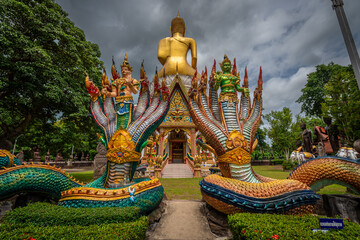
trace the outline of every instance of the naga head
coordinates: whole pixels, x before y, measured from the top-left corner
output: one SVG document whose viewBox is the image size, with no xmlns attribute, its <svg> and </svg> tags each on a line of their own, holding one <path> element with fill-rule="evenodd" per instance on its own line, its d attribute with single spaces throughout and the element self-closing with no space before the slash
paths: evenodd
<svg viewBox="0 0 360 240">
<path fill-rule="evenodd" d="M 169 90 L 167 86 L 166 85 L 165 78 L 164 76 L 162 83 L 161 91 L 162 95 L 162 99 L 163 101 L 167 101 L 167 100 L 169 96 Z"/>
<path fill-rule="evenodd" d="M 148 78 L 147 77 L 146 73 L 144 69 L 144 68 L 143 64 L 144 60 L 141 65 L 140 74 L 141 90 L 142 91 L 146 91 L 148 90 L 149 82 Z"/>
</svg>

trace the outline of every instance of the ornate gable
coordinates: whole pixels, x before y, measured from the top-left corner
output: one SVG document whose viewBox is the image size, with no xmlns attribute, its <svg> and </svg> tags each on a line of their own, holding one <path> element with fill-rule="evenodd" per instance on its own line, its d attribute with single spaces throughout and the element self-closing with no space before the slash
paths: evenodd
<svg viewBox="0 0 360 240">
<path fill-rule="evenodd" d="M 187 97 L 187 92 L 184 92 L 185 87 L 182 88 L 182 82 L 180 77 L 175 77 L 170 87 L 171 92 L 170 99 L 170 108 L 163 122 L 160 127 L 190 127 L 195 126 L 191 119 L 190 114 L 188 109 L 186 95 Z"/>
</svg>

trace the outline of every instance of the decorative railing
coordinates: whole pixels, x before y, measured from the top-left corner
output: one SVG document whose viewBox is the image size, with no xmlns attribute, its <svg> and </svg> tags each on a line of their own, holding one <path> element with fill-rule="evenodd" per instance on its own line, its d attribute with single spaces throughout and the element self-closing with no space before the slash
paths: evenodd
<svg viewBox="0 0 360 240">
<path fill-rule="evenodd" d="M 161 175 L 165 167 L 168 163 L 169 162 L 169 158 L 165 158 L 167 159 L 163 161 L 161 168 L 161 173 L 160 171 Z"/>
<path fill-rule="evenodd" d="M 194 162 L 187 157 L 185 157 L 186 163 L 190 168 L 193 173 L 195 173 L 195 166 Z"/>
</svg>

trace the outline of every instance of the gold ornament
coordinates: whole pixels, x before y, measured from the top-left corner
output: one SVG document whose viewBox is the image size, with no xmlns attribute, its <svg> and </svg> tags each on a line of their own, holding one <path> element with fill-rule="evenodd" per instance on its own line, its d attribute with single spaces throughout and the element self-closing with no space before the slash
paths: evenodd
<svg viewBox="0 0 360 240">
<path fill-rule="evenodd" d="M 240 165 L 246 164 L 251 162 L 251 156 L 249 152 L 245 150 L 241 147 L 238 147 L 234 149 L 230 151 L 229 151 L 224 154 L 220 156 L 218 156 L 218 162 L 223 163 L 230 163 Z"/>
<path fill-rule="evenodd" d="M 110 149 L 117 148 L 121 148 L 132 151 L 135 149 L 135 145 L 133 141 L 131 136 L 124 128 L 120 127 L 113 135 L 109 142 L 108 143 L 108 148 Z"/>
<path fill-rule="evenodd" d="M 129 162 L 138 162 L 141 156 L 141 154 L 137 152 L 126 149 L 122 147 L 117 147 L 119 148 L 113 148 L 108 150 L 106 156 L 108 161 L 119 164 L 121 164 Z"/>
<path fill-rule="evenodd" d="M 227 141 L 226 140 L 226 145 L 228 149 L 232 149 L 235 148 L 240 147 L 248 151 L 249 149 L 249 145 L 246 139 L 244 138 L 243 134 L 236 130 L 233 130 L 229 135 Z"/>
</svg>

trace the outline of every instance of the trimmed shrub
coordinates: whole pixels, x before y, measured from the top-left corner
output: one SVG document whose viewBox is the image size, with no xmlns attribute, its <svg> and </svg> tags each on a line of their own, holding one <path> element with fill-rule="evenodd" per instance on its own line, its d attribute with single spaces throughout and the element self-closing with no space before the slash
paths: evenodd
<svg viewBox="0 0 360 240">
<path fill-rule="evenodd" d="M 273 159 L 272 161 L 271 159 L 271 164 L 274 165 L 279 165 L 283 163 L 285 161 L 281 159 Z"/>
<path fill-rule="evenodd" d="M 104 224 L 99 225 L 81 226 L 76 225 L 74 226 L 48 226 L 44 227 L 31 225 L 23 226 L 25 225 L 1 224 L 0 227 L 0 239 L 5 239 L 9 240 L 14 239 L 41 240 L 62 239 L 69 239 L 84 240 L 95 239 L 128 240 L 138 240 L 145 239 L 148 226 L 148 218 L 144 216 L 133 222 Z"/>
<path fill-rule="evenodd" d="M 227 216 L 230 228 L 233 234 L 234 240 L 239 239 L 305 239 L 360 239 L 360 225 L 355 223 L 349 222 L 348 220 L 344 220 L 344 230 L 332 230 L 326 233 L 317 232 L 313 233 L 311 229 L 320 229 L 318 217 L 311 215 L 297 216 L 287 215 L 263 214 L 240 213 Z"/>
<path fill-rule="evenodd" d="M 2 221 L 6 224 L 30 224 L 34 226 L 70 226 L 77 225 L 81 226 L 96 225 L 114 223 L 132 222 L 136 220 L 140 217 L 140 208 L 136 207 L 117 208 L 113 207 L 95 208 L 68 208 L 47 203 L 37 202 L 22 208 L 17 208 L 7 213 Z"/>
<path fill-rule="evenodd" d="M 286 161 L 284 160 L 282 164 L 283 168 L 283 170 L 291 170 L 298 164 L 296 163 L 295 163 L 290 160 Z"/>
</svg>

